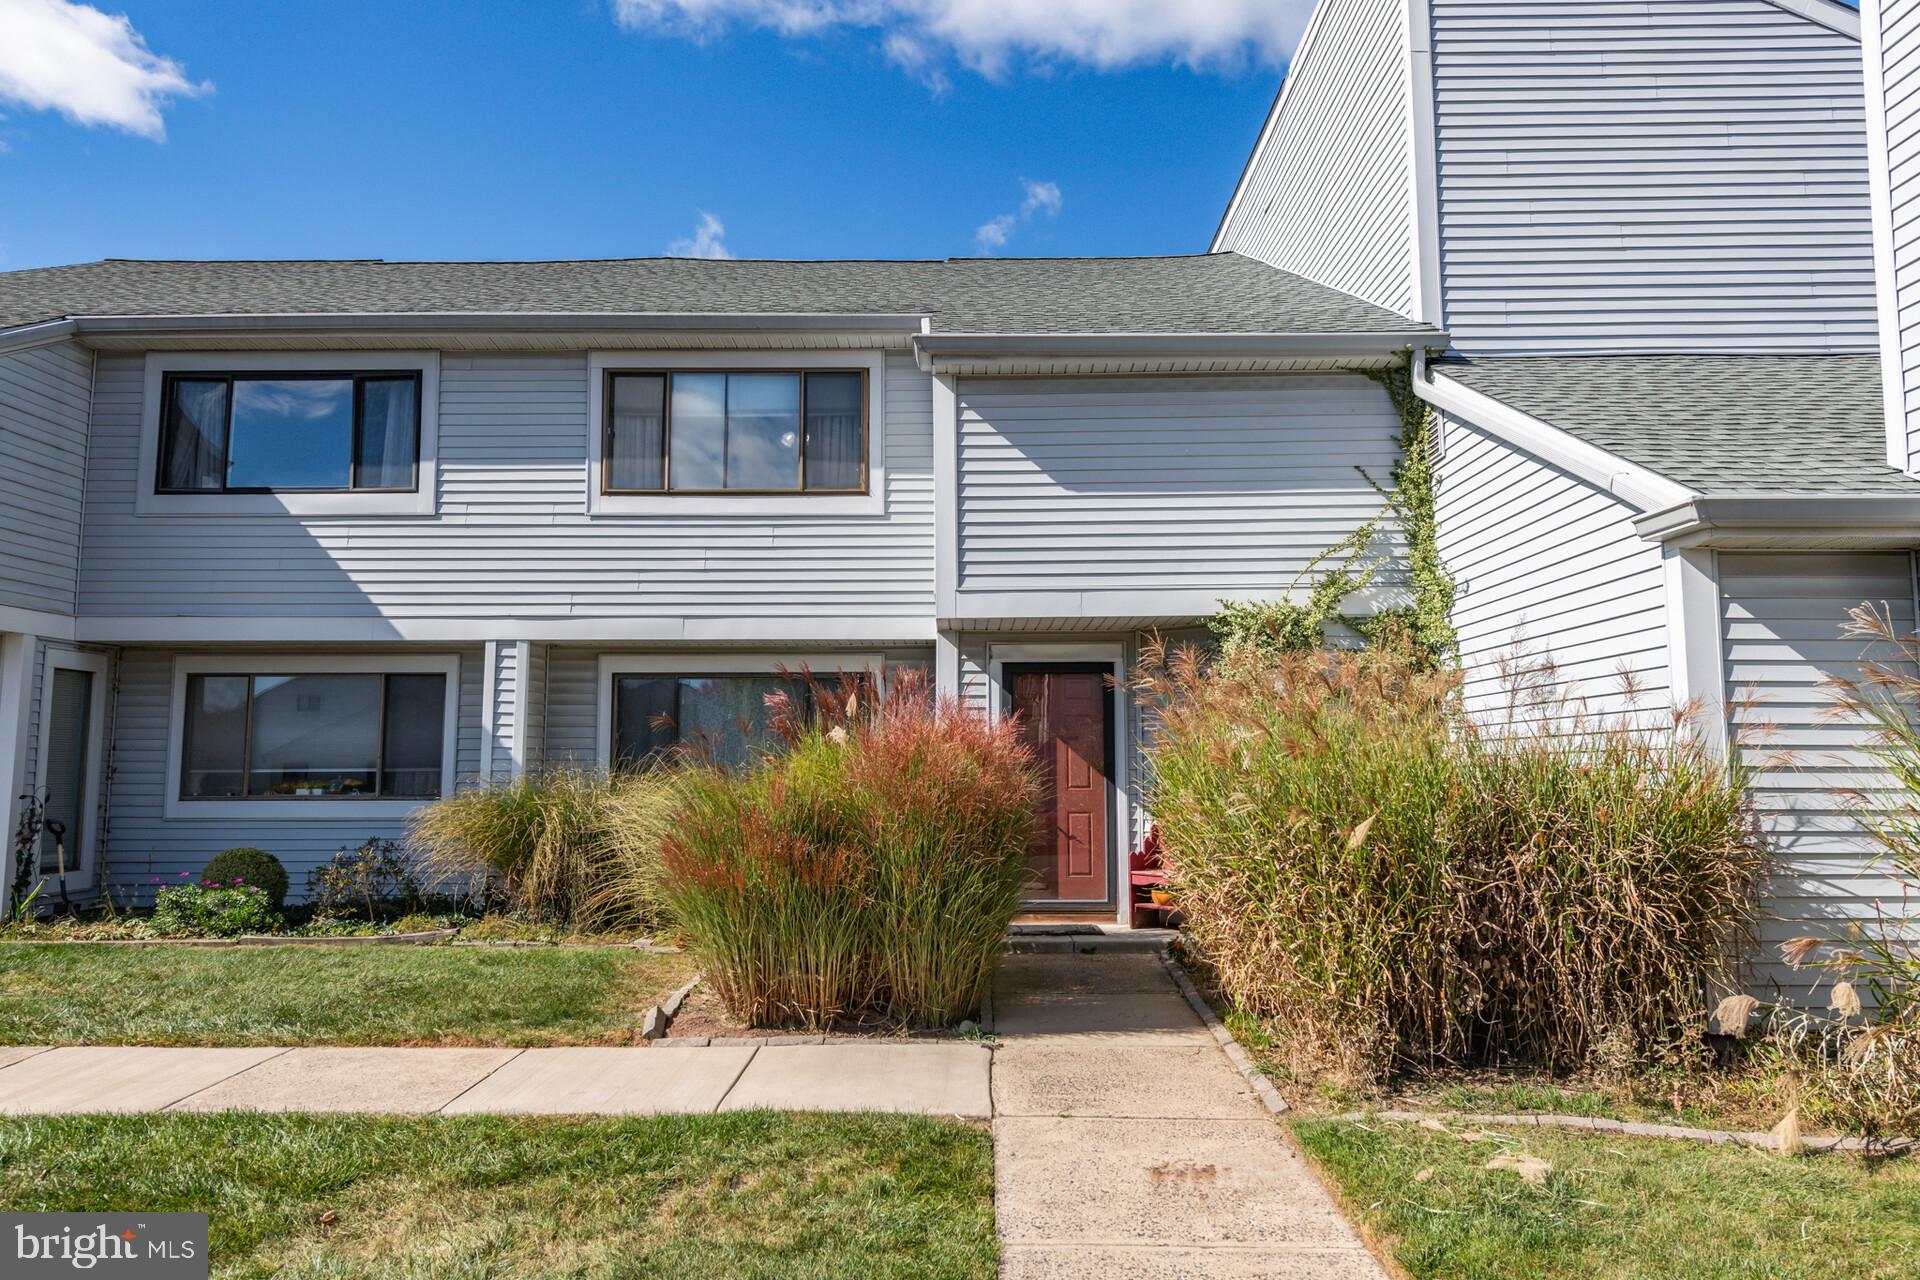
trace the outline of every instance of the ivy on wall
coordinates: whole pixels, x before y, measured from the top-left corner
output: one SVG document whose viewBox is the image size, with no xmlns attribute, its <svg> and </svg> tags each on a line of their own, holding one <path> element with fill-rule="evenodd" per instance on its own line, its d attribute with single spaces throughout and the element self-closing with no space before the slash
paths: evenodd
<svg viewBox="0 0 1920 1280">
<path fill-rule="evenodd" d="M 1208 626 L 1226 651 L 1249 646 L 1269 653 L 1296 652 L 1325 647 L 1329 625 L 1340 623 L 1374 645 L 1389 637 L 1407 645 L 1434 667 L 1448 663 L 1456 652 L 1456 636 L 1450 617 L 1457 589 L 1439 554 L 1437 527 L 1436 430 L 1431 407 L 1411 387 L 1410 358 L 1392 369 L 1362 371 L 1385 390 L 1401 422 L 1400 455 L 1385 487 L 1361 470 L 1386 503 L 1385 513 L 1400 533 L 1407 557 L 1410 604 L 1360 615 L 1344 612 L 1346 601 L 1371 583 L 1383 560 L 1372 551 L 1381 519 L 1372 520 L 1310 562 L 1291 586 L 1312 582 L 1304 602 L 1290 598 L 1273 602 L 1223 602 Z"/>
</svg>

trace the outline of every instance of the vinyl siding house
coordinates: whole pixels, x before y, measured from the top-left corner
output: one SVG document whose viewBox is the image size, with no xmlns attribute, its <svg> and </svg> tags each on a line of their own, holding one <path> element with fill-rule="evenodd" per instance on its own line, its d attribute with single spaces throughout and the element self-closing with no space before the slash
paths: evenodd
<svg viewBox="0 0 1920 1280">
<path fill-rule="evenodd" d="M 66 826 L 70 893 L 196 872 L 219 848 L 256 843 L 284 859 L 293 875 L 370 836 L 395 836 L 424 799 L 551 761 L 610 763 L 690 734 L 735 753 L 782 666 L 826 672 L 916 667 L 995 714 L 1027 710 L 1064 779 L 1041 907 L 1119 918 L 1118 872 L 1138 826 L 1136 714 L 1101 678 L 1127 669 L 1144 628 L 1191 628 L 1223 597 L 1281 594 L 1312 555 L 1379 510 L 1361 467 L 1382 475 L 1394 462 L 1399 419 L 1366 370 L 1403 362 L 1408 346 L 1441 341 L 1433 327 L 1237 253 L 1160 259 L 907 262 L 206 263 L 113 261 L 0 275 L 0 776 Z"/>
<path fill-rule="evenodd" d="M 1907 460 L 1906 398 L 1883 399 L 1880 338 L 1885 317 L 1890 371 L 1920 365 L 1911 317 L 1920 296 L 1876 299 L 1874 192 L 1886 192 L 1887 124 L 1908 121 L 1920 29 L 1913 4 L 1893 5 L 1886 111 L 1871 104 L 1875 41 L 1863 63 L 1861 13 L 1825 0 L 1322 0 L 1214 242 L 1447 330 L 1447 350 L 1416 355 L 1415 387 L 1438 411 L 1441 550 L 1460 590 L 1455 612 L 1470 705 L 1487 719 L 1667 714 L 1694 707 L 1706 731 L 1756 763 L 1800 760 L 1755 779 L 1777 857 L 1765 942 L 1910 909 L 1833 788 L 1875 785 L 1855 727 L 1826 721 L 1822 678 L 1853 671 L 1863 644 L 1840 636 L 1848 608 L 1883 602 L 1902 629 L 1915 626 L 1914 548 L 1920 547 L 1920 484 Z M 1299 211 L 1337 184 L 1371 202 L 1365 219 L 1315 222 Z M 1514 696 L 1515 664 L 1538 663 L 1544 702 Z M 1920 203 L 1881 221 L 1908 249 Z M 1909 254 L 1882 262 L 1881 285 L 1913 276 Z M 1791 988 L 1801 979 L 1763 962 L 1759 979 Z M 1902 135 L 1898 191 L 1915 189 Z"/>
</svg>

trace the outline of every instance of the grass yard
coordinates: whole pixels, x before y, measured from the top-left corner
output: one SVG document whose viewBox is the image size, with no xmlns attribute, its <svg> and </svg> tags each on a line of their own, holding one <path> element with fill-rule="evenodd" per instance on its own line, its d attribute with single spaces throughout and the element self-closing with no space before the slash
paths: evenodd
<svg viewBox="0 0 1920 1280">
<path fill-rule="evenodd" d="M 1868 1161 L 1842 1155 L 1786 1158 L 1760 1151 L 1634 1138 L 1539 1131 L 1469 1140 L 1409 1124 L 1308 1119 L 1293 1122 L 1293 1133 L 1343 1195 L 1345 1205 L 1382 1241 L 1412 1279 L 1483 1280 L 1653 1277 L 1710 1280 L 1912 1277 L 1920 1247 L 1920 1160 Z M 1552 1165 L 1537 1186 L 1514 1172 L 1483 1167 L 1501 1154 L 1533 1156 Z"/>
<path fill-rule="evenodd" d="M 531 1045 L 627 1043 L 645 1009 L 692 976 L 691 958 L 616 947 L 491 948 L 396 946 L 218 947 L 0 944 L 0 1043 L 192 1045 Z"/>
<path fill-rule="evenodd" d="M 15 1211 L 209 1211 L 214 1277 L 383 1278 L 397 1276 L 739 1277 L 990 1278 L 996 1270 L 991 1144 L 984 1130 L 918 1117 L 747 1114 L 584 1121 L 276 1116 L 67 1117 L 0 1122 L 0 1209 Z"/>
</svg>

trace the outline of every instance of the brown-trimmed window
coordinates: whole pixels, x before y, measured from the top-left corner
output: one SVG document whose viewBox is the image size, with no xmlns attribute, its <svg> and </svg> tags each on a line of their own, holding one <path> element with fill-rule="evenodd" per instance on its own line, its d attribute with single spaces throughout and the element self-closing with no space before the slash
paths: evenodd
<svg viewBox="0 0 1920 1280">
<path fill-rule="evenodd" d="M 610 371 L 606 374 L 602 453 L 602 491 L 609 493 L 796 493 L 855 494 L 867 492 L 867 373 L 838 370 L 717 370 Z"/>
<path fill-rule="evenodd" d="M 421 382 L 418 372 L 185 372 L 168 374 L 164 380 L 157 493 L 213 493 L 414 491 L 418 485 Z"/>
</svg>

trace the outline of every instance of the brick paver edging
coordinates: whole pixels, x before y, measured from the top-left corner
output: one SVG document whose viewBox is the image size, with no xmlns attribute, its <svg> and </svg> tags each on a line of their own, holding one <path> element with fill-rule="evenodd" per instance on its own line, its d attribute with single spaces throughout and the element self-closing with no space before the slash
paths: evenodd
<svg viewBox="0 0 1920 1280">
<path fill-rule="evenodd" d="M 1490 1128 L 1539 1127 L 1689 1141 L 1719 1145 L 1740 1145 L 1774 1151 L 1780 1150 L 1780 1140 L 1772 1133 L 1707 1129 L 1620 1121 L 1604 1118 L 1541 1114 L 1499 1115 L 1406 1111 L 1352 1112 L 1333 1117 L 1336 1121 L 1353 1122 L 1375 1119 L 1414 1123 L 1447 1121 Z M 1800 1144 L 1808 1150 L 1822 1152 L 1871 1152 L 1877 1154 L 1894 1154 L 1920 1149 L 1914 1138 L 1901 1136 L 1870 1139 L 1828 1136 L 1800 1138 Z"/>
<path fill-rule="evenodd" d="M 1271 1114 L 1278 1116 L 1288 1111 L 1289 1105 L 1235 1039 L 1170 952 L 1162 947 L 1158 956 L 1172 979 L 1194 1011 L 1200 1017 L 1227 1058 L 1246 1080 L 1256 1095 Z"/>
</svg>

